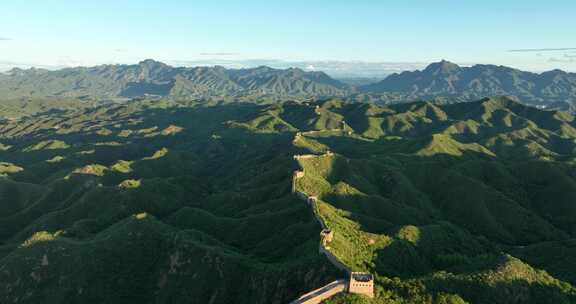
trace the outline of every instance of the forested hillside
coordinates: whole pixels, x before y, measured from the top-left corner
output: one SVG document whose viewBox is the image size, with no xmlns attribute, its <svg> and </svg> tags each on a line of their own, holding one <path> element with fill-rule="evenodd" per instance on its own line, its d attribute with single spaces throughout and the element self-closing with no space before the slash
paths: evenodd
<svg viewBox="0 0 576 304">
<path fill-rule="evenodd" d="M 0 123 L 0 134 L 0 302 L 13 303 L 136 303 L 286 303 L 343 275 L 318 253 L 320 227 L 305 204 L 291 193 L 292 171 L 301 166 L 307 174 L 295 186 L 319 198 L 320 214 L 334 232 L 333 253 L 353 270 L 368 271 L 376 276 L 376 299 L 342 294 L 328 303 L 574 303 L 576 299 L 575 254 L 576 202 L 576 120 L 568 113 L 538 110 L 506 98 L 493 98 L 447 105 L 420 102 L 389 106 L 344 102 L 334 99 L 303 103 L 289 102 L 269 105 L 237 104 L 202 106 L 167 102 L 145 101 L 47 113 Z M 294 160 L 296 153 L 326 156 Z"/>
</svg>

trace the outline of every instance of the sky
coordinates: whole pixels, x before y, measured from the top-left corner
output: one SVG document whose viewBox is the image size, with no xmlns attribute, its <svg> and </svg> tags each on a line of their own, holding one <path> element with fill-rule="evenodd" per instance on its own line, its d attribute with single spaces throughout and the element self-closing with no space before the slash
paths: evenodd
<svg viewBox="0 0 576 304">
<path fill-rule="evenodd" d="M 49 68 L 117 63 L 132 63 L 151 58 L 174 65 L 206 65 L 219 64 L 237 67 L 265 64 L 283 66 L 301 66 L 310 70 L 334 67 L 342 72 L 414 69 L 442 59 L 465 65 L 480 63 L 504 65 L 532 71 L 556 69 L 576 71 L 576 0 L 493 0 L 475 1 L 453 0 L 299 0 L 283 1 L 237 0 L 194 0 L 184 1 L 108 0 L 90 1 L 68 0 L 27 0 L 23 1 L 2 1 L 0 5 L 0 69 L 31 66 Z"/>
</svg>

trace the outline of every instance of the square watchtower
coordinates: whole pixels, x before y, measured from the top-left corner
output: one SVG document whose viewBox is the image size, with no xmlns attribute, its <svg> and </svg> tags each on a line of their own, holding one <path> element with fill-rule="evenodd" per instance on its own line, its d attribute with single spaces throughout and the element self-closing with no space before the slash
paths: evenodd
<svg viewBox="0 0 576 304">
<path fill-rule="evenodd" d="M 374 280 L 373 275 L 369 273 L 359 272 L 351 272 L 350 276 L 349 285 L 348 291 L 351 293 L 360 294 L 373 298 L 374 296 Z"/>
<path fill-rule="evenodd" d="M 334 232 L 330 229 L 323 229 L 320 234 L 321 240 L 324 246 L 327 246 L 327 244 L 331 243 L 333 239 L 334 235 Z"/>
</svg>

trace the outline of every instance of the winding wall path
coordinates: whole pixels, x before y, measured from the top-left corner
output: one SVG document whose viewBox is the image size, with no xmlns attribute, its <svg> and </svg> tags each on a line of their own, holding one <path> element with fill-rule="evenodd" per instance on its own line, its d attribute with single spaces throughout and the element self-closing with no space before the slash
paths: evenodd
<svg viewBox="0 0 576 304">
<path fill-rule="evenodd" d="M 325 255 L 332 264 L 337 268 L 345 272 L 349 275 L 350 279 L 343 279 L 335 281 L 308 293 L 289 303 L 292 304 L 318 304 L 327 299 L 341 292 L 352 292 L 366 295 L 370 297 L 374 297 L 373 290 L 373 278 L 369 273 L 370 279 L 370 285 L 368 288 L 365 281 L 359 281 L 362 283 L 358 284 L 356 275 L 366 275 L 366 273 L 352 273 L 350 268 L 343 263 L 331 252 L 327 244 L 331 242 L 333 237 L 333 233 L 326 224 L 320 214 L 318 209 L 317 198 L 297 189 L 297 180 L 305 176 L 304 168 L 300 165 L 300 170 L 294 172 L 292 182 L 292 193 L 307 203 L 311 208 L 313 215 L 320 224 L 322 228 L 321 237 L 321 241 L 319 245 L 319 252 Z M 309 154 L 301 155 L 294 155 L 294 159 L 297 161 L 304 159 L 329 156 L 334 155 L 329 151 L 322 155 Z M 318 134 L 323 131 L 310 131 L 306 132 L 297 132 L 293 140 L 294 145 L 304 135 L 313 135 Z M 347 125 L 343 120 L 341 129 L 328 130 L 345 132 L 350 136 L 353 132 Z M 314 112 L 320 116 L 321 110 L 317 105 Z"/>
<path fill-rule="evenodd" d="M 312 291 L 289 303 L 291 304 L 317 304 L 341 292 L 347 291 L 348 284 L 348 280 L 337 280 L 322 287 L 318 289 Z"/>
<path fill-rule="evenodd" d="M 318 289 L 312 291 L 289 303 L 292 304 L 317 304 L 339 293 L 347 291 L 349 284 L 349 280 L 345 279 L 341 279 L 330 283 Z M 292 192 L 309 205 L 314 216 L 321 226 L 323 231 L 329 229 L 320 215 L 318 209 L 317 202 L 317 198 L 301 191 L 297 190 L 296 184 L 298 179 L 305 176 L 304 170 L 301 166 L 300 171 L 294 172 L 292 183 Z M 319 247 L 319 252 L 324 254 L 333 265 L 339 269 L 344 271 L 348 274 L 350 274 L 351 270 L 326 248 L 323 234 L 322 237 Z M 329 152 L 324 155 L 314 155 L 310 154 L 306 155 L 295 155 L 293 159 L 298 160 L 333 155 Z"/>
</svg>

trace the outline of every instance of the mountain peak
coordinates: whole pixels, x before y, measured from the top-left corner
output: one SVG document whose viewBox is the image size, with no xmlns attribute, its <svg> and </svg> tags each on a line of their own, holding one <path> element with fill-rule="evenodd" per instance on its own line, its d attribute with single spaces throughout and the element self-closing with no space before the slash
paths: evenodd
<svg viewBox="0 0 576 304">
<path fill-rule="evenodd" d="M 137 64 L 143 67 L 153 68 L 162 67 L 170 67 L 164 63 L 151 59 L 146 59 L 142 61 Z"/>
<path fill-rule="evenodd" d="M 460 67 L 456 64 L 449 61 L 443 60 L 439 62 L 432 63 L 426 67 L 425 72 L 437 73 L 441 73 L 446 74 L 454 72 L 460 70 Z"/>
<path fill-rule="evenodd" d="M 552 70 L 541 73 L 541 76 L 548 77 L 552 77 L 565 76 L 570 74 L 562 70 L 558 69 L 553 69 L 555 70 Z"/>
</svg>

